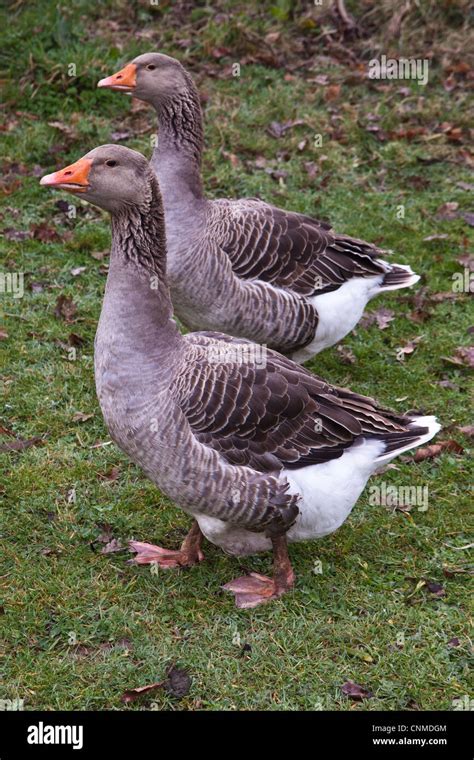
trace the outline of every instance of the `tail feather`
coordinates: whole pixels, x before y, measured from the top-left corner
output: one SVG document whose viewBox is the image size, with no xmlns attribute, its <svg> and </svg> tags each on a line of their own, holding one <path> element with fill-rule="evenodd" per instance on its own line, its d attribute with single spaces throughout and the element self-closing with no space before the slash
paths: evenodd
<svg viewBox="0 0 474 760">
<path fill-rule="evenodd" d="M 385 449 L 383 453 L 378 457 L 376 461 L 381 464 L 385 463 L 402 453 L 425 443 L 435 436 L 441 428 L 435 416 L 421 416 L 413 418 L 408 430 L 389 434 L 384 437 Z"/>
<path fill-rule="evenodd" d="M 420 280 L 420 276 L 413 272 L 410 266 L 397 264 L 391 266 L 390 270 L 385 275 L 378 292 L 381 292 L 395 290 L 407 287 L 410 287 Z"/>
</svg>

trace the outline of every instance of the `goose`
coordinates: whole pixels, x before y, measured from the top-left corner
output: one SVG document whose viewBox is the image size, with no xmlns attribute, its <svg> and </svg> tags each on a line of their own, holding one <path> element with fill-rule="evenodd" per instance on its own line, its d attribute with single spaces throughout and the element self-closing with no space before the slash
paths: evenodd
<svg viewBox="0 0 474 760">
<path fill-rule="evenodd" d="M 42 186 L 69 191 L 110 213 L 112 236 L 110 263 L 95 343 L 94 361 L 97 396 L 106 425 L 113 440 L 165 495 L 193 518 L 192 528 L 178 551 L 139 541 L 130 542 L 136 564 L 154 563 L 163 568 L 190 566 L 203 560 L 202 545 L 203 537 L 229 554 L 239 556 L 273 550 L 273 575 L 253 574 L 228 582 L 223 588 L 233 593 L 237 607 L 250 608 L 279 597 L 294 585 L 294 575 L 288 553 L 288 543 L 323 537 L 344 524 L 372 472 L 399 454 L 429 440 L 441 428 L 433 416 L 401 415 L 381 407 L 372 399 L 328 383 L 282 354 L 244 339 L 207 331 L 182 334 L 174 321 L 168 282 L 164 215 L 158 180 L 144 156 L 123 146 L 104 145 L 92 150 L 72 165 L 41 178 Z"/>
<path fill-rule="evenodd" d="M 330 225 L 300 213 L 284 210 L 256 198 L 208 200 L 204 195 L 201 173 L 203 142 L 202 115 L 198 91 L 191 76 L 177 60 L 163 54 L 152 53 L 139 56 L 117 73 L 98 82 L 98 87 L 125 92 L 151 104 L 157 111 L 159 134 L 151 162 L 160 182 L 165 212 L 168 246 L 168 277 L 176 315 L 192 330 L 216 330 L 264 344 L 302 363 L 343 339 L 358 323 L 369 300 L 382 293 L 411 286 L 420 279 L 409 266 L 389 263 L 382 258 L 384 251 L 369 243 L 333 231 Z"/>
</svg>

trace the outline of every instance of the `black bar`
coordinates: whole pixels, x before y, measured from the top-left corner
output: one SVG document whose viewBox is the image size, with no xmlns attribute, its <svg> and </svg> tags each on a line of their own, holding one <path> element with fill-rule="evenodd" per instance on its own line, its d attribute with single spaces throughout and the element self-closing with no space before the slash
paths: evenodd
<svg viewBox="0 0 474 760">
<path fill-rule="evenodd" d="M 137 709 L 123 712 L 0 712 L 0 760 L 16 760 L 24 756 L 40 758 L 55 757 L 96 757 L 99 752 L 105 752 L 107 757 L 158 757 L 173 748 L 181 756 L 185 753 L 206 753 L 212 749 L 220 754 L 263 750 L 267 755 L 273 745 L 282 752 L 283 745 L 293 744 L 300 755 L 302 746 L 315 758 L 329 757 L 334 753 L 347 753 L 348 758 L 360 753 L 367 757 L 452 758 L 456 760 L 472 759 L 472 713 L 466 710 L 457 712 L 364 712 L 359 710 L 339 712 L 180 712 L 145 711 Z M 30 744 L 27 739 L 67 739 L 80 745 L 80 734 L 66 729 L 58 734 L 48 726 L 83 727 L 82 748 L 73 749 L 72 744 Z"/>
</svg>

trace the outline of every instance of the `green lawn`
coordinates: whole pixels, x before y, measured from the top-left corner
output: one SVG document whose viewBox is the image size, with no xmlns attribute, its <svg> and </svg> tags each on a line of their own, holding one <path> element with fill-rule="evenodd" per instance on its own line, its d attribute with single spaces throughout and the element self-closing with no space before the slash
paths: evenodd
<svg viewBox="0 0 474 760">
<path fill-rule="evenodd" d="M 0 698 L 25 699 L 25 709 L 328 709 L 335 710 L 452 709 L 452 700 L 469 693 L 468 520 L 470 503 L 469 438 L 458 429 L 470 423 L 469 370 L 455 352 L 472 340 L 473 314 L 467 293 L 432 301 L 429 295 L 452 292 L 454 273 L 462 272 L 473 230 L 459 212 L 472 211 L 472 157 L 467 148 L 469 113 L 462 71 L 454 75 L 456 87 L 443 86 L 447 75 L 435 54 L 427 87 L 412 81 L 368 82 L 349 58 L 333 58 L 321 42 L 319 56 L 303 53 L 322 29 L 290 14 L 285 2 L 243 3 L 176 3 L 59 1 L 16 2 L 2 19 L 1 57 L 8 74 L 4 90 L 0 230 L 8 230 L 1 243 L 2 272 L 24 272 L 24 297 L 1 294 L 5 314 L 0 345 L 5 399 L 2 444 L 41 436 L 36 446 L 1 454 L 1 647 L 4 677 Z M 426 297 L 420 309 L 409 290 L 379 300 L 371 309 L 390 308 L 396 317 L 387 328 L 361 327 L 343 342 L 352 360 L 331 349 L 312 361 L 309 368 L 338 385 L 346 384 L 401 411 L 414 409 L 438 415 L 444 429 L 437 440 L 454 439 L 465 449 L 415 463 L 405 456 L 371 484 L 429 487 L 429 509 L 404 511 L 370 504 L 368 488 L 343 528 L 328 538 L 290 548 L 298 581 L 294 591 L 275 603 L 252 611 L 238 611 L 220 586 L 245 570 L 269 572 L 270 555 L 239 561 L 206 544 L 206 562 L 193 569 L 155 573 L 127 564 L 128 551 L 101 554 L 106 541 L 115 538 L 124 548 L 131 537 L 177 547 L 188 527 L 188 518 L 154 488 L 109 440 L 96 399 L 93 376 L 93 340 L 103 292 L 107 259 L 93 256 L 108 249 L 110 235 L 107 217 L 79 201 L 77 218 L 68 220 L 61 202 L 69 198 L 40 189 L 37 177 L 73 161 L 97 145 L 118 140 L 149 155 L 154 128 L 153 112 L 117 94 L 95 90 L 95 83 L 139 53 L 157 49 L 188 61 L 204 94 L 206 130 L 205 184 L 210 196 L 260 196 L 273 203 L 330 220 L 335 228 L 394 250 L 394 259 L 422 273 Z M 124 708 L 119 699 L 125 689 L 160 680 L 171 662 L 186 668 L 193 678 L 190 693 L 179 701 L 160 691 Z M 350 701 L 340 689 L 349 679 L 368 688 L 373 695 L 361 702 Z M 54 313 L 59 296 L 71 297 L 77 309 L 68 322 Z M 270 122 L 304 121 L 277 139 L 266 131 Z M 452 220 L 437 219 L 437 210 L 444 202 L 459 203 Z M 262 53 L 268 49 L 287 55 L 285 65 L 272 66 Z M 416 350 L 398 362 L 397 350 L 417 338 Z M 229 71 L 234 62 L 241 62 L 240 78 Z"/>
</svg>

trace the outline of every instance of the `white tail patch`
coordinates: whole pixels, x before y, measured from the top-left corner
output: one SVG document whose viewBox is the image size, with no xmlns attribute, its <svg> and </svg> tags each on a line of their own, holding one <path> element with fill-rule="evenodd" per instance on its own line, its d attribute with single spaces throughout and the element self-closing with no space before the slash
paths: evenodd
<svg viewBox="0 0 474 760">
<path fill-rule="evenodd" d="M 417 447 L 431 440 L 440 430 L 441 426 L 435 416 L 422 416 L 413 418 L 410 427 L 427 427 L 428 431 L 425 435 L 420 436 L 411 443 L 388 453 L 377 458 L 377 463 L 382 464 L 390 461 L 402 453 Z"/>
<path fill-rule="evenodd" d="M 413 271 L 409 265 L 404 265 L 398 264 L 394 265 L 388 264 L 388 262 L 383 261 L 390 269 L 393 266 L 406 271 L 409 277 L 401 283 L 390 285 L 381 285 L 381 286 L 376 294 L 404 288 L 409 287 L 417 283 L 420 279 L 420 275 L 418 275 Z"/>
</svg>

